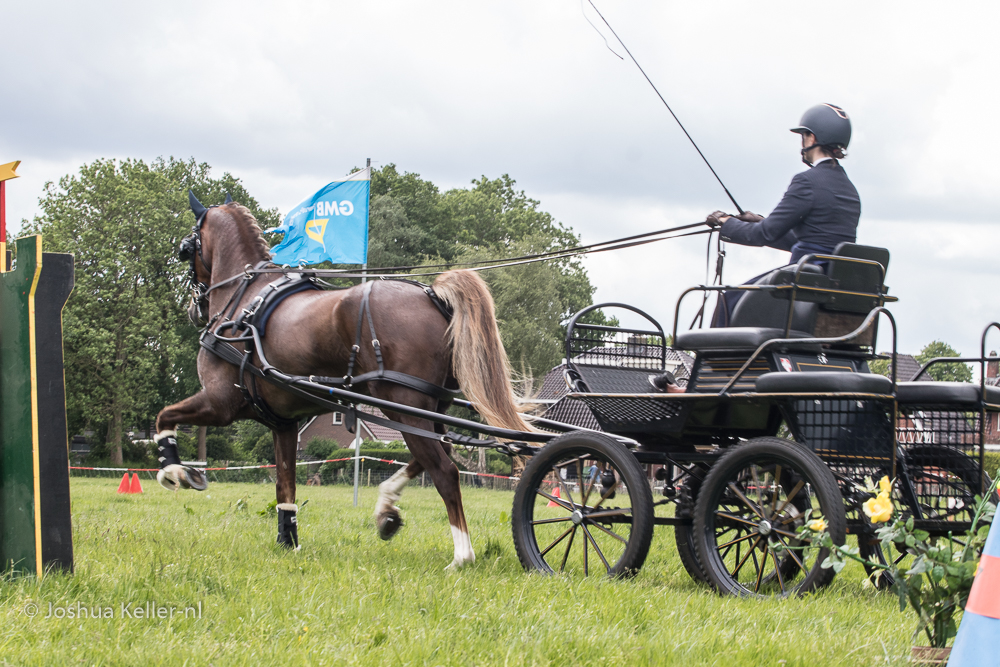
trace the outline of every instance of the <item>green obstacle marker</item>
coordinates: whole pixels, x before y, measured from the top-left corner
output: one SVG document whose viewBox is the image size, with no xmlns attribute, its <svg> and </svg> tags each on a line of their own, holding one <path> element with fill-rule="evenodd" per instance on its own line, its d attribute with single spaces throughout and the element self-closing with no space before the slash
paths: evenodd
<svg viewBox="0 0 1000 667">
<path fill-rule="evenodd" d="M 62 341 L 62 309 L 73 287 L 73 255 L 42 252 L 42 236 L 31 236 L 16 240 L 16 269 L 0 274 L 0 562 L 6 572 L 41 575 L 47 568 L 73 569 L 69 489 L 69 470 Z"/>
</svg>

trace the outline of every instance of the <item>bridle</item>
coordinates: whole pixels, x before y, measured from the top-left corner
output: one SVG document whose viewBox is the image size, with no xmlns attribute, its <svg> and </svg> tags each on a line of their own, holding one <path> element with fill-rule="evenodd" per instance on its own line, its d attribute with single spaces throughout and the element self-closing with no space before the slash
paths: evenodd
<svg viewBox="0 0 1000 667">
<path fill-rule="evenodd" d="M 204 259 L 201 229 L 208 212 L 213 206 L 204 209 L 198 217 L 191 233 L 180 242 L 178 257 L 181 261 L 189 261 L 189 274 L 188 279 L 192 289 L 191 302 L 191 307 L 195 309 L 198 323 L 207 319 L 203 309 L 207 307 L 207 301 L 210 288 L 206 283 L 199 280 L 196 266 L 196 262 L 199 258 L 207 271 L 208 266 Z"/>
</svg>

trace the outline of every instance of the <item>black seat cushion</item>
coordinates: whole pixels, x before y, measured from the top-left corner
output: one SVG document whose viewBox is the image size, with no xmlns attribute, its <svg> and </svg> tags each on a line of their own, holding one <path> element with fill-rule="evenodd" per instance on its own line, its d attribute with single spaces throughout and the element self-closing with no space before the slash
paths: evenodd
<svg viewBox="0 0 1000 667">
<path fill-rule="evenodd" d="M 758 393 L 850 393 L 891 394 L 892 382 L 887 378 L 878 374 L 828 371 L 826 372 L 771 372 L 758 377 L 755 384 Z"/>
<path fill-rule="evenodd" d="M 955 382 L 931 382 L 902 382 L 897 384 L 897 401 L 902 404 L 923 405 L 961 405 L 974 407 L 978 405 L 981 398 L 981 389 L 979 384 Z M 987 385 L 986 390 L 987 403 L 1000 404 L 1000 388 Z"/>
<path fill-rule="evenodd" d="M 775 339 L 784 338 L 784 330 L 777 328 L 753 327 L 730 327 L 692 330 L 678 334 L 674 347 L 684 350 L 696 351 L 719 350 L 754 350 L 766 341 Z M 789 338 L 809 338 L 810 334 L 794 330 L 790 332 Z"/>
</svg>

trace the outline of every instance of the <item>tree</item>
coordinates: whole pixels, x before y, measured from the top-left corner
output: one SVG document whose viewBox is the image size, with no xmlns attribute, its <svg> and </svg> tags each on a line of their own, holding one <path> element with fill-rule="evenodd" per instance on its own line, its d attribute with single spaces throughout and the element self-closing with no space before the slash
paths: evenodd
<svg viewBox="0 0 1000 667">
<path fill-rule="evenodd" d="M 122 461 L 122 444 L 128 425 L 148 423 L 160 408 L 194 392 L 199 385 L 196 372 L 197 332 L 185 315 L 187 265 L 177 259 L 178 242 L 192 229 L 194 218 L 188 207 L 187 190 L 191 187 L 204 203 L 221 203 L 227 192 L 247 206 L 264 225 L 277 222 L 277 212 L 262 210 L 237 179 L 229 174 L 212 180 L 208 164 L 160 158 L 148 164 L 140 160 L 97 160 L 55 183 L 47 183 L 39 204 L 43 213 L 26 226 L 27 233 L 43 233 L 43 250 L 72 253 L 75 257 L 75 286 L 64 311 L 64 340 L 69 427 L 74 433 L 87 428 L 104 432 L 113 463 Z"/>
<path fill-rule="evenodd" d="M 943 362 L 930 367 L 926 374 L 937 381 L 966 382 L 972 382 L 972 370 L 968 364 L 957 362 L 952 363 Z M 961 354 L 945 342 L 934 340 L 923 348 L 919 354 L 914 357 L 922 366 L 934 358 L 945 357 L 960 357 Z M 927 380 L 925 376 L 920 379 Z"/>
</svg>

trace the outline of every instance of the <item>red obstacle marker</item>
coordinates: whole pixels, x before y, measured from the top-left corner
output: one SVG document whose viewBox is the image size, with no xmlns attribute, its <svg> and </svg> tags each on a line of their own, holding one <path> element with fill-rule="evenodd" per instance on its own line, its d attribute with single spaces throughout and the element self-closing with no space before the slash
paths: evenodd
<svg viewBox="0 0 1000 667">
<path fill-rule="evenodd" d="M 133 473 L 130 486 L 128 493 L 135 494 L 142 494 L 143 492 L 140 481 L 138 477 L 137 473 Z"/>
<path fill-rule="evenodd" d="M 129 476 L 127 472 L 122 475 L 123 476 L 117 491 L 118 494 L 125 494 L 130 493 Z"/>
<path fill-rule="evenodd" d="M 553 495 L 557 498 L 561 498 L 558 486 L 556 486 L 553 491 Z M 547 507 L 562 507 L 553 500 L 550 500 Z"/>
</svg>

